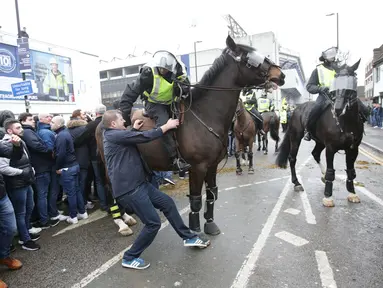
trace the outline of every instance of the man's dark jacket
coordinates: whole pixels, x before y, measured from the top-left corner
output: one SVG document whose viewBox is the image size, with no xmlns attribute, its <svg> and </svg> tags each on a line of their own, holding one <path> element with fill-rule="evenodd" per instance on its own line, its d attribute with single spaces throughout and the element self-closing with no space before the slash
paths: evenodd
<svg viewBox="0 0 383 288">
<path fill-rule="evenodd" d="M 106 129 L 104 133 L 104 152 L 107 168 L 109 178 L 113 188 L 113 196 L 115 199 L 136 189 L 140 185 L 146 181 L 147 174 L 143 165 L 140 153 L 137 148 L 136 144 L 149 142 L 162 136 L 163 134 L 161 127 L 143 132 L 138 131 L 126 130 Z"/>
<path fill-rule="evenodd" d="M 12 160 L 13 159 L 18 160 L 16 159 L 20 159 L 23 155 L 23 150 L 19 147 L 15 146 L 7 141 L 0 141 L 0 157 L 4 157 Z M 6 194 L 6 189 L 4 180 L 2 175 L 0 173 L 0 199 L 2 199 Z"/>
</svg>

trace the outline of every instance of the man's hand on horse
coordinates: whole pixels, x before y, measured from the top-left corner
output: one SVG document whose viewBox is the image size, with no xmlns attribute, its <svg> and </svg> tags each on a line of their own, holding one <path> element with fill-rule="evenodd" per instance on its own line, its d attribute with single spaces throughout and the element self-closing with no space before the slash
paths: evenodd
<svg viewBox="0 0 383 288">
<path fill-rule="evenodd" d="M 137 130 L 139 130 L 143 125 L 144 121 L 142 120 L 136 120 L 133 125 L 133 128 Z"/>
<path fill-rule="evenodd" d="M 161 126 L 161 128 L 163 132 L 164 133 L 165 133 L 169 130 L 177 128 L 179 125 L 179 121 L 178 119 L 174 119 L 170 118 L 165 125 Z"/>
</svg>

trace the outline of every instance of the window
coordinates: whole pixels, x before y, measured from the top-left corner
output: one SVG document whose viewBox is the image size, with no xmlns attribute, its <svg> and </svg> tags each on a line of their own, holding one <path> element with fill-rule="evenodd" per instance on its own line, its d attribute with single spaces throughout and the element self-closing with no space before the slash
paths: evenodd
<svg viewBox="0 0 383 288">
<path fill-rule="evenodd" d="M 379 82 L 380 80 L 380 67 L 377 67 L 376 70 L 376 82 Z"/>
</svg>

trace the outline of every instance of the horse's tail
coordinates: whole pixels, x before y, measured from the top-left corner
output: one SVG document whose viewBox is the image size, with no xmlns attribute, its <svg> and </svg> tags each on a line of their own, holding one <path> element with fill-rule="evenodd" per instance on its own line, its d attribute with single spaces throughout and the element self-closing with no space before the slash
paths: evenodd
<svg viewBox="0 0 383 288">
<path fill-rule="evenodd" d="M 279 124 L 276 117 L 278 116 L 274 115 L 273 115 L 270 120 L 269 127 L 270 134 L 271 138 L 275 141 L 279 141 L 280 139 L 278 133 L 279 128 Z"/>
<path fill-rule="evenodd" d="M 287 166 L 288 157 L 290 153 L 290 145 L 291 147 L 290 136 L 291 132 L 290 125 L 289 125 L 285 133 L 285 135 L 281 145 L 280 145 L 278 154 L 275 162 L 278 167 L 282 168 L 286 168 Z"/>
</svg>

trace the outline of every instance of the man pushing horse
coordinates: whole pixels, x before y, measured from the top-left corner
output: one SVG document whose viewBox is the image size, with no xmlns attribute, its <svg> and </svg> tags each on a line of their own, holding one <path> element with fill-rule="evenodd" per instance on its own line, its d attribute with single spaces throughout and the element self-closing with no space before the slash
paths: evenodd
<svg viewBox="0 0 383 288">
<path fill-rule="evenodd" d="M 121 206 L 132 210 L 140 219 L 145 226 L 144 227 L 131 248 L 125 252 L 122 262 L 123 267 L 138 269 L 146 269 L 150 264 L 144 261 L 140 256 L 143 252 L 153 241 L 161 226 L 161 220 L 155 208 L 163 212 L 169 222 L 177 233 L 184 241 L 184 246 L 193 247 L 205 248 L 210 244 L 209 240 L 205 241 L 201 239 L 186 226 L 183 221 L 172 198 L 160 191 L 147 181 L 148 174 L 142 162 L 141 157 L 136 145 L 140 143 L 147 143 L 160 137 L 169 130 L 177 128 L 179 124 L 179 119 L 169 119 L 163 126 L 151 130 L 142 132 L 138 131 L 144 123 L 141 119 L 133 123 L 133 130 L 126 130 L 124 123 L 125 123 L 120 111 L 114 110 L 106 111 L 102 119 L 102 124 L 106 129 L 104 133 L 104 153 L 108 175 L 113 188 L 112 190 L 113 196 Z"/>
</svg>

